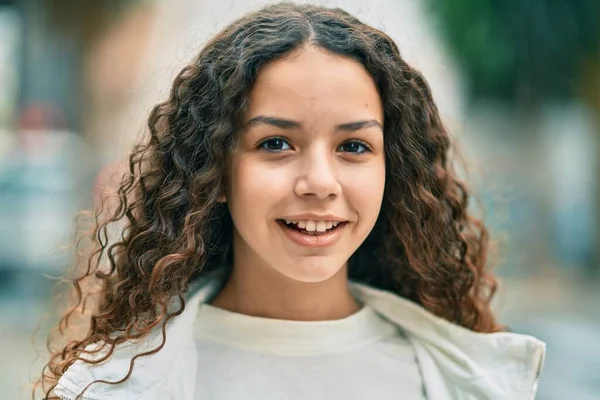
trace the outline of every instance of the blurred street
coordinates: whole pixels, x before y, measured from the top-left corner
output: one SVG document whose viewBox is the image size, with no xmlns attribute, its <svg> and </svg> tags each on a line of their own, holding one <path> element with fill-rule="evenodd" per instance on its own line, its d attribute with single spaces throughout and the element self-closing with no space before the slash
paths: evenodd
<svg viewBox="0 0 600 400">
<path fill-rule="evenodd" d="M 547 343 L 547 356 L 540 385 L 539 400 L 577 399 L 586 400 L 600 400 L 600 306 L 600 292 L 597 288 L 599 282 L 575 282 L 557 278 L 538 281 L 514 281 L 506 282 L 507 289 L 512 297 L 506 303 L 502 321 L 508 325 L 510 329 L 516 332 L 534 335 Z"/>
</svg>

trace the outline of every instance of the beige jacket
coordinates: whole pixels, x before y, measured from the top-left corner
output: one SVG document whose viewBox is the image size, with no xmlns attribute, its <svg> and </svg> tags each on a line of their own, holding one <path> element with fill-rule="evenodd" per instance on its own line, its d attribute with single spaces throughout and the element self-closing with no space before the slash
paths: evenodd
<svg viewBox="0 0 600 400">
<path fill-rule="evenodd" d="M 413 344 L 423 376 L 427 399 L 432 400 L 531 400 L 535 397 L 545 354 L 545 344 L 533 337 L 512 333 L 476 333 L 435 316 L 417 305 L 394 294 L 352 282 L 351 287 L 357 299 L 403 329 Z M 197 360 L 193 331 L 198 305 L 211 299 L 221 287 L 224 276 L 220 270 L 201 279 L 190 289 L 185 311 L 166 325 L 166 346 L 156 354 L 136 359 L 132 375 L 124 383 L 113 385 L 102 383 L 93 383 L 81 399 L 88 400 L 194 400 Z M 73 364 L 60 379 L 55 392 L 61 399 L 72 400 L 90 383 L 96 380 L 119 381 L 126 376 L 132 357 L 145 351 L 154 349 L 163 340 L 159 329 L 141 343 L 132 343 L 120 346 L 106 362 L 96 365 L 89 365 L 79 361 Z"/>
</svg>

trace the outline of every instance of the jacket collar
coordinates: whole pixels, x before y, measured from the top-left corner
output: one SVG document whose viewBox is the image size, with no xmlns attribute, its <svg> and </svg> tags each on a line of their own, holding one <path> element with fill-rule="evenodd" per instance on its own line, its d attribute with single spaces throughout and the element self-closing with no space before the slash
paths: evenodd
<svg viewBox="0 0 600 400">
<path fill-rule="evenodd" d="M 422 371 L 429 399 L 500 399 L 529 400 L 535 398 L 539 378 L 545 355 L 545 344 L 534 337 L 520 334 L 504 332 L 490 333 L 478 333 L 452 323 L 434 315 L 418 305 L 392 293 L 354 283 L 353 287 L 357 297 L 405 331 L 412 340 Z"/>
<path fill-rule="evenodd" d="M 370 306 L 377 312 L 406 332 L 414 347 L 423 377 L 428 400 L 449 400 L 501 399 L 526 400 L 534 399 L 538 380 L 545 353 L 545 343 L 529 336 L 505 332 L 495 333 L 477 333 L 451 323 L 428 312 L 424 308 L 394 294 L 351 282 L 351 289 L 359 301 Z M 147 394 L 144 390 L 152 391 L 153 387 L 172 371 L 172 365 L 184 363 L 187 370 L 195 370 L 197 361 L 194 355 L 193 329 L 199 304 L 210 301 L 220 290 L 226 278 L 225 270 L 218 270 L 207 274 L 190 285 L 183 313 L 168 323 L 166 330 L 166 342 L 162 350 L 152 356 L 137 358 L 133 374 L 121 385 L 94 384 L 85 393 L 92 398 L 130 399 L 133 394 L 139 394 L 141 398 L 160 398 Z M 118 348 L 107 362 L 92 366 L 77 361 L 61 379 L 58 385 L 69 392 L 80 391 L 90 382 L 101 379 L 116 381 L 122 379 L 133 356 L 153 348 L 162 341 L 160 329 L 142 343 L 132 343 Z M 178 382 L 180 392 L 192 399 L 193 383 Z"/>
</svg>

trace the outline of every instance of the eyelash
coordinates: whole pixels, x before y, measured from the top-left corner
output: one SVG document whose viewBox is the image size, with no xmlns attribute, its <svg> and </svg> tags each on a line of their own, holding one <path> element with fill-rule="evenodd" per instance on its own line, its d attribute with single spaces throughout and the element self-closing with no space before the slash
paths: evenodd
<svg viewBox="0 0 600 400">
<path fill-rule="evenodd" d="M 266 139 L 259 143 L 257 147 L 258 149 L 266 151 L 270 153 L 281 153 L 288 150 L 290 149 L 268 149 L 264 146 L 268 143 L 274 141 L 281 141 L 291 148 L 292 147 L 289 143 L 287 139 L 280 137 L 272 137 Z M 338 146 L 338 149 L 343 146 L 350 144 L 357 144 L 364 147 L 365 150 L 360 152 L 346 152 L 353 155 L 359 155 L 367 153 L 372 152 L 371 147 L 365 142 L 361 140 L 353 139 L 354 140 L 349 140 Z"/>
</svg>

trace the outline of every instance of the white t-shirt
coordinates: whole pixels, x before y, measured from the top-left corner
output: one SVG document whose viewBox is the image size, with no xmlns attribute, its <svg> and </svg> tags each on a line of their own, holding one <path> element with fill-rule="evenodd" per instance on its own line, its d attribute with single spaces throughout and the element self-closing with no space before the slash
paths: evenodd
<svg viewBox="0 0 600 400">
<path fill-rule="evenodd" d="M 262 400 L 333 399 L 421 400 L 425 398 L 419 368 L 411 344 L 398 328 L 378 315 L 369 307 L 365 306 L 358 312 L 344 319 L 329 321 L 292 321 L 255 317 L 231 312 L 204 304 L 200 306 L 194 334 L 198 351 L 198 371 L 195 399 L 200 400 L 216 399 L 223 400 L 258 399 Z"/>
</svg>

